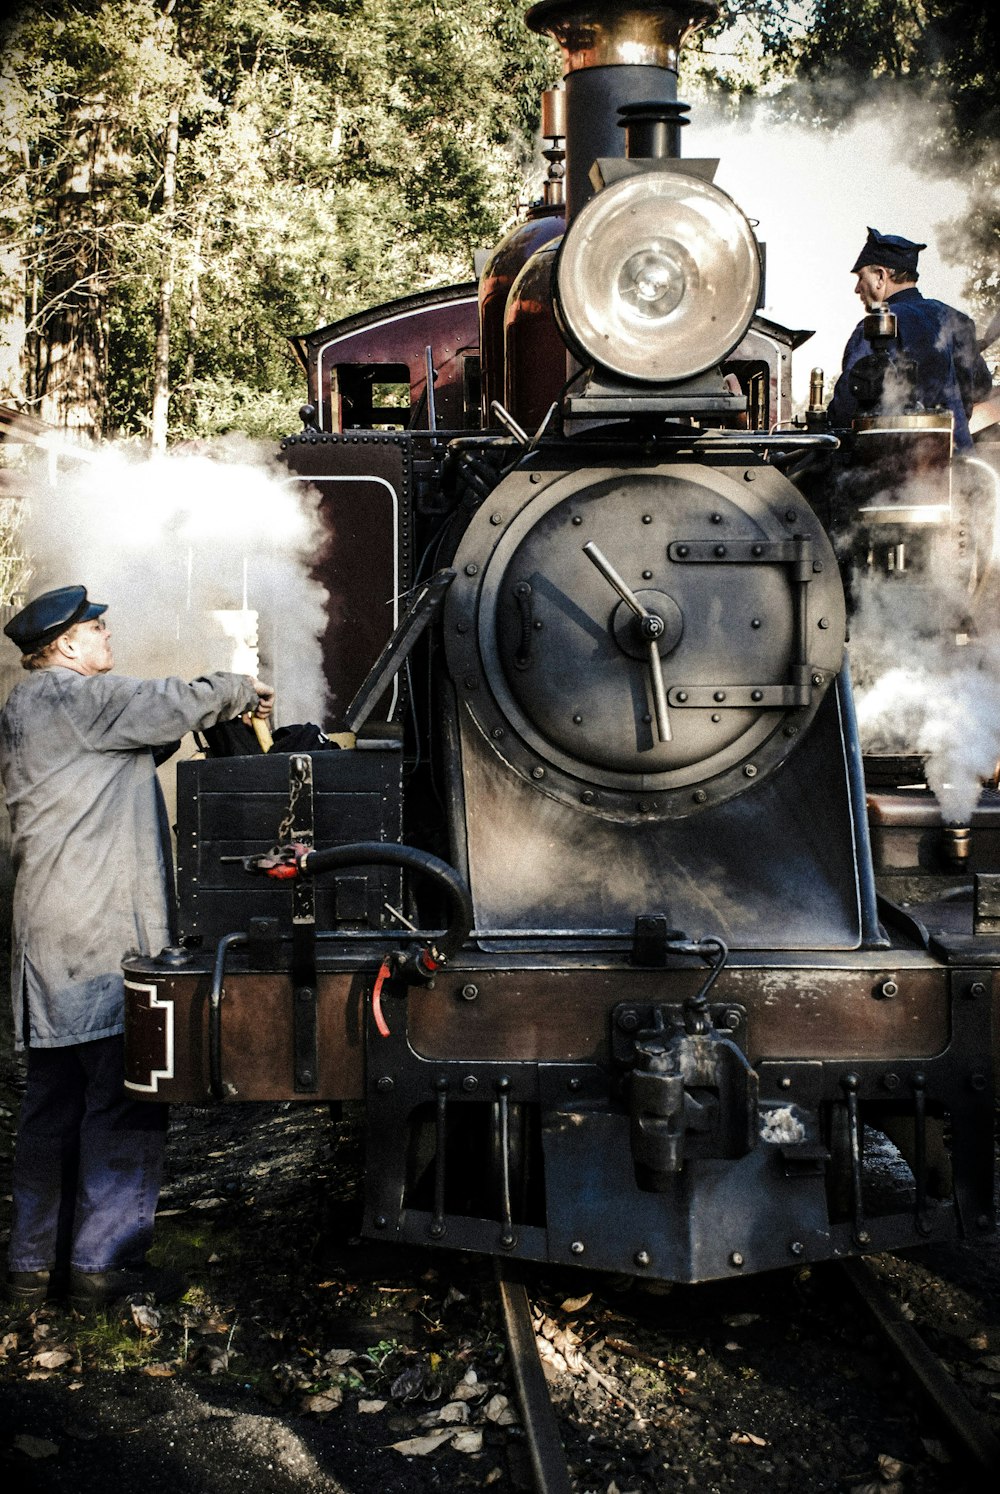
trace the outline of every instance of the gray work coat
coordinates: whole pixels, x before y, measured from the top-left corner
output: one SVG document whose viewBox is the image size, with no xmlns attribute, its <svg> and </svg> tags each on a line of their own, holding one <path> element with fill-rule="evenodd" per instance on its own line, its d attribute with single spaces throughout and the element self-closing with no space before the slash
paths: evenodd
<svg viewBox="0 0 1000 1494">
<path fill-rule="evenodd" d="M 164 842 L 165 816 L 151 748 L 171 744 L 185 734 L 234 717 L 257 704 L 256 692 L 247 676 L 218 673 L 188 683 L 180 679 L 141 680 L 108 674 L 83 676 L 61 666 L 32 672 L 14 688 L 0 717 L 0 765 L 11 823 L 15 881 L 12 950 L 12 994 L 17 1047 L 60 1047 L 114 1035 L 123 1031 L 123 957 L 156 953 L 170 940 L 167 873 L 169 854 Z"/>
</svg>

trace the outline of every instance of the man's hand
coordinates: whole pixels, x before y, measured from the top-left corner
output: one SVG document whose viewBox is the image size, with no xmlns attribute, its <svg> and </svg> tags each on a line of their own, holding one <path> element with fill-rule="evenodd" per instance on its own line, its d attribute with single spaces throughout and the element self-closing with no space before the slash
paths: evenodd
<svg viewBox="0 0 1000 1494">
<path fill-rule="evenodd" d="M 273 710 L 275 698 L 275 691 L 273 687 L 253 677 L 251 683 L 258 696 L 258 702 L 252 713 L 256 717 L 262 720 L 267 720 Z"/>
</svg>

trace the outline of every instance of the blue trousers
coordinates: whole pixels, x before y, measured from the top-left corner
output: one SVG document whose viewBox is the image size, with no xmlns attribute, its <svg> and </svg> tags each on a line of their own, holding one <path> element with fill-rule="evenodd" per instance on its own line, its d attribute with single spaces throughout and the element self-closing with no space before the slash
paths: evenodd
<svg viewBox="0 0 1000 1494">
<path fill-rule="evenodd" d="M 11 1271 L 32 1271 L 70 1265 L 87 1272 L 99 1272 L 142 1260 L 150 1244 L 163 1167 L 168 1107 L 131 1099 L 123 1084 L 123 1037 L 116 1036 L 65 1047 L 27 1050 L 27 1085 L 19 1120 L 13 1171 L 13 1218 L 8 1262 Z"/>
</svg>

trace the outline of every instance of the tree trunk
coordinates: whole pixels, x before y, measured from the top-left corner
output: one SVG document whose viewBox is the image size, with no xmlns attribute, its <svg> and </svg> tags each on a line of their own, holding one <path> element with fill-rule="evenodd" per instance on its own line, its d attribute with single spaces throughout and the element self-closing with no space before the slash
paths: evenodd
<svg viewBox="0 0 1000 1494">
<path fill-rule="evenodd" d="M 41 301 L 33 330 L 38 336 L 37 378 L 40 418 L 94 441 L 102 435 L 106 403 L 107 345 L 107 287 L 102 222 L 102 190 L 109 154 L 104 98 L 95 97 L 81 102 L 68 119 L 66 159 L 62 165 L 53 226 L 40 248 L 44 258 Z"/>
<path fill-rule="evenodd" d="M 154 450 L 166 449 L 169 419 L 170 385 L 171 316 L 174 287 L 174 245 L 176 173 L 179 127 L 179 106 L 175 104 L 171 109 L 168 118 L 165 144 L 161 219 L 163 245 L 161 254 L 160 277 L 153 370 L 151 424 L 151 444 Z"/>
<path fill-rule="evenodd" d="M 23 409 L 26 402 L 25 367 L 27 329 L 26 315 L 27 295 L 27 275 L 21 245 L 14 243 L 0 250 L 0 403 Z"/>
</svg>

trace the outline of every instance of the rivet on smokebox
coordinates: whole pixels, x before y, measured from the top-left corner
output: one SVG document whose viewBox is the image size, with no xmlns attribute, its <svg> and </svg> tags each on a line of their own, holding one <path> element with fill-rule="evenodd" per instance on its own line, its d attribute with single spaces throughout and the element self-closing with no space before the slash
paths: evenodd
<svg viewBox="0 0 1000 1494">
<path fill-rule="evenodd" d="M 377 1081 L 376 1087 L 379 1092 L 386 1093 L 392 1091 L 394 1084 L 392 1076 L 381 1076 Z"/>
<path fill-rule="evenodd" d="M 633 1258 L 636 1265 L 640 1267 L 648 1267 L 651 1263 L 651 1257 L 648 1251 L 641 1249 L 635 1253 Z"/>
<path fill-rule="evenodd" d="M 494 512 L 490 517 L 490 523 L 495 526 L 502 524 L 503 517 L 500 512 Z"/>
<path fill-rule="evenodd" d="M 789 1251 L 794 1256 L 799 1256 L 803 1253 L 804 1247 L 801 1241 L 794 1240 L 789 1243 Z"/>
<path fill-rule="evenodd" d="M 478 574 L 479 568 L 477 563 L 471 562 L 465 566 L 465 574 L 470 577 L 474 577 Z"/>
<path fill-rule="evenodd" d="M 534 472 L 530 474 L 530 482 L 537 485 L 541 480 L 541 473 Z"/>
<path fill-rule="evenodd" d="M 739 1252 L 733 1252 L 730 1254 L 729 1261 L 730 1265 L 736 1268 L 741 1268 L 744 1264 L 744 1256 Z"/>
<path fill-rule="evenodd" d="M 758 770 L 757 766 L 753 764 L 746 764 L 743 770 L 745 776 L 749 778 L 753 778 L 757 776 Z"/>
<path fill-rule="evenodd" d="M 466 983 L 461 990 L 461 995 L 464 1000 L 469 1001 L 477 1000 L 479 993 L 478 986 L 473 983 Z"/>
<path fill-rule="evenodd" d="M 573 1241 L 570 1247 L 570 1251 L 575 1255 L 581 1255 L 584 1253 L 585 1249 L 584 1243 L 580 1241 Z"/>
<path fill-rule="evenodd" d="M 542 766 L 537 766 L 532 769 L 531 775 L 534 780 L 539 780 L 545 777 L 545 770 Z"/>
<path fill-rule="evenodd" d="M 876 984 L 873 994 L 880 999 L 892 999 L 897 995 L 899 990 L 898 984 L 893 978 L 885 978 Z"/>
</svg>

